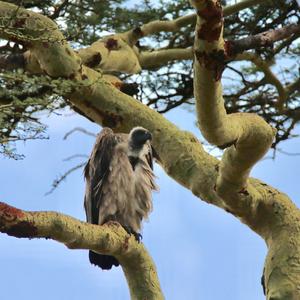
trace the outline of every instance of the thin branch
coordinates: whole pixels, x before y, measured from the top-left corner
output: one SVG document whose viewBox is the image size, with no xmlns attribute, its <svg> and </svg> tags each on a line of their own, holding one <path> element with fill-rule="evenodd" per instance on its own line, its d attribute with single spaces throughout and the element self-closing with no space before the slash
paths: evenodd
<svg viewBox="0 0 300 300">
<path fill-rule="evenodd" d="M 67 171 L 57 179 L 53 181 L 52 186 L 52 188 L 47 192 L 46 192 L 45 196 L 50 195 L 67 177 L 69 175 L 75 171 L 82 168 L 86 165 L 86 162 L 83 162 L 73 167 Z"/>
<path fill-rule="evenodd" d="M 88 155 L 80 154 L 75 154 L 73 155 L 68 157 L 62 160 L 65 161 L 69 161 L 74 159 L 75 158 L 88 158 L 89 156 Z"/>
<path fill-rule="evenodd" d="M 288 97 L 288 91 L 277 77 L 272 71 L 270 67 L 269 63 L 262 59 L 257 55 L 252 53 L 246 52 L 237 55 L 235 60 L 246 60 L 250 61 L 255 64 L 258 68 L 260 70 L 264 73 L 265 77 L 265 80 L 276 87 L 278 94 L 278 99 L 277 106 L 280 110 L 282 108 Z"/>
<path fill-rule="evenodd" d="M 247 50 L 253 49 L 257 49 L 271 46 L 277 41 L 283 40 L 291 37 L 291 35 L 300 33 L 300 24 L 291 24 L 281 28 L 268 31 L 242 39 L 235 41 L 227 41 L 227 53 L 226 51 L 228 61 L 235 60 L 236 56 L 238 61 L 240 59 L 238 54 L 242 53 Z M 162 66 L 171 61 L 178 60 L 188 60 L 193 59 L 193 48 L 175 48 L 173 49 L 158 49 L 155 51 L 142 51 L 139 56 L 139 60 L 142 67 L 146 69 L 156 68 Z"/>
<path fill-rule="evenodd" d="M 68 132 L 67 132 L 63 138 L 65 140 L 71 135 L 76 132 L 81 132 L 89 136 L 96 137 L 96 134 L 92 133 L 93 132 L 88 131 L 85 129 L 81 127 L 75 127 L 75 128 Z"/>
<path fill-rule="evenodd" d="M 230 45 L 228 56 L 232 56 L 250 49 L 256 49 L 264 47 L 269 47 L 273 45 L 277 41 L 283 40 L 290 37 L 291 35 L 300 33 L 300 24 L 291 24 L 280 28 L 271 30 L 255 35 L 244 38 L 237 41 L 227 41 Z"/>
<path fill-rule="evenodd" d="M 298 90 L 299 92 L 300 90 L 300 78 L 299 78 L 293 82 L 286 87 L 289 94 L 290 94 Z"/>
<path fill-rule="evenodd" d="M 63 0 L 59 5 L 55 6 L 55 10 L 53 14 L 49 17 L 52 19 L 55 19 L 60 16 L 61 11 L 68 5 L 69 1 L 70 0 Z"/>
<path fill-rule="evenodd" d="M 147 36 L 161 32 L 176 32 L 180 30 L 180 28 L 184 27 L 188 25 L 196 23 L 197 16 L 195 13 L 190 15 L 183 16 L 174 20 L 162 21 L 153 21 L 143 25 L 142 26 L 129 31 L 125 33 L 131 45 L 135 45 L 138 39 Z M 223 13 L 225 17 L 231 15 L 240 11 L 247 8 L 260 4 L 262 0 L 244 0 L 230 6 L 225 7 Z"/>
<path fill-rule="evenodd" d="M 291 152 L 288 152 L 278 148 L 275 150 L 277 151 L 288 156 L 300 156 L 300 152 L 293 152 L 295 153 Z"/>
</svg>

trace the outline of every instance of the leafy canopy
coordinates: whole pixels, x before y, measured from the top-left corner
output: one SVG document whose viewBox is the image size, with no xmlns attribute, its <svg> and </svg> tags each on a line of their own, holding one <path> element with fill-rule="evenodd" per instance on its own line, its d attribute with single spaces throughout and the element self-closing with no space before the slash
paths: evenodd
<svg viewBox="0 0 300 300">
<path fill-rule="evenodd" d="M 293 34 L 288 38 L 275 43 L 271 46 L 248 51 L 255 59 L 227 61 L 223 80 L 225 104 L 228 112 L 254 112 L 264 117 L 278 131 L 274 147 L 281 141 L 293 137 L 293 129 L 300 119 L 299 96 L 300 85 L 299 74 L 299 34 Z M 166 1 L 144 0 L 139 1 L 109 0 L 95 1 L 89 0 L 63 1 L 47 1 L 25 0 L 23 1 L 7 1 L 44 14 L 56 22 L 67 39 L 75 49 L 86 47 L 109 33 L 121 33 L 155 20 L 171 20 L 193 13 L 188 1 L 184 0 L 170 0 Z M 11 157 L 20 158 L 15 151 L 15 141 L 36 138 L 45 138 L 45 126 L 40 123 L 40 111 L 52 113 L 70 105 L 59 96 L 72 88 L 72 82 L 52 80 L 46 76 L 29 75 L 20 70 L 8 70 L 2 67 L 0 81 L 0 152 Z M 163 66 L 143 70 L 139 75 L 117 74 L 123 81 L 139 83 L 139 91 L 135 97 L 161 114 L 180 106 L 194 110 L 192 60 L 172 61 Z M 268 0 L 259 5 L 240 11 L 225 18 L 225 39 L 233 41 L 272 29 L 276 29 L 292 23 L 300 23 L 300 12 L 296 1 Z M 190 24 L 174 32 L 162 32 L 140 39 L 137 44 L 141 52 L 162 49 L 188 48 L 193 46 L 194 24 Z M 0 56 L 21 54 L 27 50 L 26 46 L 1 41 Z M 285 101 L 283 109 L 279 109 L 277 103 L 280 96 L 280 86 L 285 90 Z M 223 5 L 232 5 L 236 1 L 223 1 Z M 263 66 L 256 61 L 263 61 Z"/>
</svg>

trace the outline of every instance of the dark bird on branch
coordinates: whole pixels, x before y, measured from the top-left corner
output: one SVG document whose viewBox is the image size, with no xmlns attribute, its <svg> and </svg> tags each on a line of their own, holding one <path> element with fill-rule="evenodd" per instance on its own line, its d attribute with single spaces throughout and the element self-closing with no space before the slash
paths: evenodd
<svg viewBox="0 0 300 300">
<path fill-rule="evenodd" d="M 134 235 L 139 242 L 140 237 L 141 223 L 143 219 L 147 218 L 152 208 L 152 191 L 157 189 L 154 182 L 152 148 L 150 142 L 152 136 L 150 132 L 141 127 L 134 127 L 129 134 L 115 133 L 109 128 L 104 128 L 98 135 L 90 157 L 84 171 L 86 182 L 85 200 L 84 204 L 87 218 L 87 222 L 101 225 L 109 221 L 115 221 L 121 224 L 127 232 Z M 116 258 L 112 256 L 99 254 L 89 250 L 89 258 L 91 263 L 105 269 L 110 269 L 114 265 L 118 267 L 119 263 Z"/>
</svg>

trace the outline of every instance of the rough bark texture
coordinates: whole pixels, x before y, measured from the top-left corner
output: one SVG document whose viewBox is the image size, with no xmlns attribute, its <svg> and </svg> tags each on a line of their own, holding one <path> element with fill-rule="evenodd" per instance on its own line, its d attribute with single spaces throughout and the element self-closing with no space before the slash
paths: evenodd
<svg viewBox="0 0 300 300">
<path fill-rule="evenodd" d="M 272 142 L 274 131 L 263 119 L 251 114 L 240 114 L 226 115 L 222 95 L 221 77 L 226 57 L 226 50 L 222 35 L 223 25 L 221 4 L 215 0 L 195 0 L 191 2 L 197 11 L 198 17 L 196 29 L 195 50 L 195 80 L 194 84 L 198 121 L 201 132 L 209 142 L 223 148 L 227 148 L 220 162 L 205 152 L 201 144 L 191 133 L 180 130 L 162 116 L 121 92 L 103 78 L 102 74 L 82 64 L 82 60 L 67 44 L 53 22 L 46 18 L 0 1 L 0 37 L 27 43 L 30 47 L 30 54 L 35 60 L 39 69 L 50 76 L 72 79 L 77 85 L 73 92 L 64 96 L 88 116 L 99 124 L 110 127 L 117 131 L 128 132 L 133 126 L 143 126 L 152 132 L 154 147 L 160 158 L 160 163 L 166 172 L 179 183 L 189 189 L 202 200 L 222 208 L 234 215 L 256 232 L 266 241 L 269 250 L 265 265 L 264 275 L 267 299 L 300 299 L 300 212 L 287 196 L 258 180 L 248 178 L 251 168 L 267 151 Z M 121 253 L 119 241 L 107 253 L 116 253 L 124 269 L 130 287 L 133 293 L 141 293 L 138 273 L 130 274 L 131 267 L 136 266 L 135 258 Z M 98 248 L 99 236 L 104 232 L 114 235 L 111 229 L 101 229 L 80 223 L 82 227 L 93 228 L 89 233 L 91 241 L 86 241 L 86 247 L 95 250 L 103 250 Z M 29 213 L 19 230 L 24 227 L 27 235 L 39 233 L 40 227 L 29 222 L 28 216 L 36 216 Z M 40 213 L 45 223 L 55 222 L 51 214 Z M 75 242 L 70 232 L 66 229 L 66 243 L 71 245 Z M 14 25 L 15 20 L 23 20 L 21 34 Z M 36 36 L 37 28 L 41 28 L 38 39 Z M 155 276 L 149 281 L 144 283 L 150 286 Z M 108 47 L 116 47 L 116 43 L 110 43 Z M 44 27 L 53 29 L 45 32 Z M 120 236 L 124 243 L 125 234 Z M 137 297 L 132 294 L 133 299 L 142 299 Z M 69 221 L 63 224 L 68 228 Z M 155 290 L 160 287 L 155 283 Z M 24 220 L 21 214 L 18 219 Z M 1 228 L 6 226 L 2 221 Z M 60 217 L 56 213 L 54 219 Z"/>
</svg>

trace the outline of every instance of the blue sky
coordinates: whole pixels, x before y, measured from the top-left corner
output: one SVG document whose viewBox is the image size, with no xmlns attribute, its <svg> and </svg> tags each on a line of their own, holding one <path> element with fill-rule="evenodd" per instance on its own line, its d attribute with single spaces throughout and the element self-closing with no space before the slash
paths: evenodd
<svg viewBox="0 0 300 300">
<path fill-rule="evenodd" d="M 232 216 L 219 209 L 200 201 L 187 190 L 165 175 L 162 169 L 156 167 L 160 192 L 154 194 L 154 210 L 148 222 L 144 224 L 143 241 L 156 262 L 162 289 L 167 299 L 177 300 L 188 299 L 258 300 L 264 299 L 260 283 L 260 278 L 266 253 L 266 247 L 262 239 Z M 114 300 L 130 298 L 123 274 L 119 267 L 109 271 L 103 271 L 89 264 L 87 251 L 79 250 L 69 250 L 63 245 L 51 240 L 37 240 L 17 239 L 0 234 L 1 299 L 49 300 L 56 299 L 64 300 L 101 299 Z M 97 133 L 100 127 L 77 115 L 63 117 L 61 116 L 43 117 L 49 128 L 50 140 L 34 141 L 20 143 L 18 149 L 27 156 L 23 161 L 16 161 L 0 158 L 0 200 L 26 210 L 52 210 L 68 214 L 82 220 L 85 218 L 83 207 L 84 182 L 81 170 L 70 175 L 64 183 L 48 197 L 43 195 L 49 190 L 52 180 L 77 162 L 64 162 L 63 159 L 73 154 L 90 154 L 94 139 L 77 132 L 64 142 L 63 135 L 77 125 Z M 253 170 L 252 175 L 276 187 L 290 195 L 299 204 L 299 190 L 295 184 L 299 174 L 299 158 L 278 154 L 276 160 L 263 160 Z M 194 115 L 181 109 L 167 114 L 168 118 L 176 123 L 180 128 L 191 130 L 199 136 L 198 130 L 194 126 Z M 298 138 L 286 143 L 280 147 L 287 151 L 296 152 L 300 144 Z"/>
</svg>

